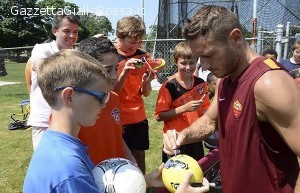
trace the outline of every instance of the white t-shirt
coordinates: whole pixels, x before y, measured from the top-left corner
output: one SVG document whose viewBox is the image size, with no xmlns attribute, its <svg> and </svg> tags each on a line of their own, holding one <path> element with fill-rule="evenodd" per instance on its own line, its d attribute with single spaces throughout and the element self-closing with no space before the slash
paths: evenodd
<svg viewBox="0 0 300 193">
<path fill-rule="evenodd" d="M 37 81 L 37 74 L 33 67 L 36 60 L 39 59 L 43 59 L 48 57 L 59 51 L 55 41 L 53 41 L 49 43 L 37 44 L 35 45 L 32 51 L 31 60 L 31 66 L 32 70 L 31 75 L 31 82 L 32 80 L 30 99 L 30 113 L 28 121 L 28 125 L 39 127 L 49 127 L 49 119 L 51 112 L 51 108 L 45 100 L 39 87 Z"/>
<path fill-rule="evenodd" d="M 199 68 L 198 75 L 198 77 L 202 79 L 206 82 L 207 82 L 207 77 L 210 72 L 211 71 L 207 70 L 203 71 L 202 68 L 202 64 Z"/>
</svg>

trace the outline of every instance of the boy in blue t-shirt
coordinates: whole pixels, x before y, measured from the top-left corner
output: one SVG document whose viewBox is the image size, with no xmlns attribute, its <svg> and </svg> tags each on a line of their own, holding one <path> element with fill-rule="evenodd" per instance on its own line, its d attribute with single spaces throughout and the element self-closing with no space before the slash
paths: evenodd
<svg viewBox="0 0 300 193">
<path fill-rule="evenodd" d="M 24 182 L 23 193 L 52 193 L 59 192 L 98 193 L 99 191 L 92 174 L 92 169 L 95 167 L 87 153 L 87 147 L 78 140 L 77 136 L 80 130 L 81 126 L 93 126 L 99 117 L 101 110 L 105 105 L 109 98 L 109 94 L 107 91 L 110 87 L 110 81 L 107 73 L 102 65 L 97 65 L 98 61 L 90 56 L 81 52 L 72 50 L 65 50 L 47 58 L 39 70 L 38 83 L 44 97 L 52 109 L 52 119 L 50 127 L 45 133 L 32 157 Z"/>
</svg>

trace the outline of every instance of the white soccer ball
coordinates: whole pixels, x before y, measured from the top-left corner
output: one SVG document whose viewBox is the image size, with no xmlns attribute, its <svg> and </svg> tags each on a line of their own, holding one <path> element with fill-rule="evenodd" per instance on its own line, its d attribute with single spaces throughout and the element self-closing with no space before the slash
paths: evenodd
<svg viewBox="0 0 300 193">
<path fill-rule="evenodd" d="M 136 164 L 127 159 L 121 158 L 111 158 L 106 160 L 105 160 L 100 163 L 94 168 L 92 172 L 96 183 L 100 189 L 101 193 L 146 193 L 146 184 L 145 179 L 143 174 Z"/>
</svg>

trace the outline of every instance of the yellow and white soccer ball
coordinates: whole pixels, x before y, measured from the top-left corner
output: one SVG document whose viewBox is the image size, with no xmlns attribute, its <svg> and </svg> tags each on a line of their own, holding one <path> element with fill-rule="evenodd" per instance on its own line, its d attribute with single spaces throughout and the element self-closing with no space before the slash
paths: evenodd
<svg viewBox="0 0 300 193">
<path fill-rule="evenodd" d="M 101 193 L 146 193 L 146 183 L 143 174 L 136 164 L 127 159 L 121 158 L 112 158 L 103 161 L 96 166 L 92 171 L 95 181 L 99 188 Z"/>
<path fill-rule="evenodd" d="M 166 162 L 162 171 L 162 179 L 165 186 L 171 193 L 174 193 L 177 189 L 180 184 L 186 176 L 188 173 L 192 173 L 193 175 L 190 180 L 190 183 L 202 183 L 203 177 L 203 173 L 197 161 L 191 157 L 187 155 L 183 154 L 179 154 L 179 155 L 172 157 Z"/>
</svg>

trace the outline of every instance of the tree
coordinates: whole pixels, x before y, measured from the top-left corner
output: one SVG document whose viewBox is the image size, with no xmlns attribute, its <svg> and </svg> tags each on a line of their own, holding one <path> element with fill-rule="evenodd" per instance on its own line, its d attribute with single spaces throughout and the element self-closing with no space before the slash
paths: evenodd
<svg viewBox="0 0 300 193">
<path fill-rule="evenodd" d="M 147 40 L 155 40 L 156 38 L 157 29 L 157 25 L 152 25 L 149 27 L 150 31 L 148 34 L 146 34 L 144 39 Z M 154 48 L 154 41 L 149 41 L 149 42 L 147 41 L 144 45 L 145 49 L 150 52 L 152 53 Z"/>
<path fill-rule="evenodd" d="M 84 27 L 85 25 L 88 30 L 89 30 L 89 35 L 92 36 L 101 33 L 105 35 L 114 34 L 114 29 L 113 31 L 111 23 L 106 16 L 98 16 L 93 13 L 85 13 L 85 14 L 80 16 L 80 20 Z"/>
<path fill-rule="evenodd" d="M 152 25 L 149 27 L 150 31 L 147 35 L 146 33 L 146 36 L 145 36 L 147 40 L 152 40 L 156 39 L 157 27 L 157 25 Z"/>
<path fill-rule="evenodd" d="M 44 7 L 49 7 L 54 8 L 54 12 L 63 10 L 67 13 L 65 14 L 71 13 L 78 16 L 80 21 L 79 30 L 79 37 L 78 41 L 82 41 L 81 40 L 99 33 L 103 33 L 103 34 L 107 35 L 110 33 L 114 34 L 114 30 L 112 28 L 111 23 L 106 16 L 96 16 L 96 15 L 92 13 L 80 12 L 79 8 L 76 4 L 68 2 L 66 2 L 63 0 L 42 0 L 37 3 L 40 8 Z M 43 19 L 44 21 L 44 27 L 48 33 L 48 37 L 52 39 L 54 39 L 55 38 L 51 32 L 51 23 L 53 16 L 46 15 Z"/>
<path fill-rule="evenodd" d="M 113 35 L 114 33 L 114 28 L 113 30 L 112 25 L 108 18 L 105 16 L 99 16 L 98 19 L 98 28 L 99 32 L 104 34 L 107 35 L 110 33 Z"/>
<path fill-rule="evenodd" d="M 71 14 L 76 15 L 84 22 L 80 22 L 79 29 L 79 41 L 93 35 L 100 33 L 107 35 L 110 33 L 114 33 L 110 22 L 106 16 L 97 16 L 93 14 L 83 15 L 87 13 L 80 13 L 79 8 L 76 4 L 63 1 L 65 0 L 13 0 L 15 1 L 7 0 L 0 0 L 0 47 L 14 47 L 31 46 L 49 39 L 55 39 L 51 31 L 52 26 L 51 25 L 54 14 Z"/>
<path fill-rule="evenodd" d="M 19 1 L 2 0 L 0 3 L 0 47 L 17 47 L 22 46 L 33 45 L 38 42 L 42 41 L 46 34 L 42 27 L 43 23 L 42 23 L 40 15 L 36 15 L 30 10 L 34 10 L 37 0 L 17 0 Z"/>
</svg>

